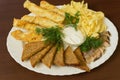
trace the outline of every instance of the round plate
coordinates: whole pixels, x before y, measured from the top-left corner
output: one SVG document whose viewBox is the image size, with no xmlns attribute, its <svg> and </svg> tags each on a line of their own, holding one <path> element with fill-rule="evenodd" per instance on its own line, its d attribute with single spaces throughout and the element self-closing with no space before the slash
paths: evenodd
<svg viewBox="0 0 120 80">
<path fill-rule="evenodd" d="M 18 63 L 24 67 L 32 71 L 34 71 L 38 73 L 46 74 L 51 75 L 57 75 L 61 76 L 66 75 L 71 75 L 85 72 L 86 71 L 82 70 L 72 67 L 67 66 L 63 67 L 60 67 L 52 66 L 51 69 L 50 69 L 44 65 L 45 64 L 40 63 L 34 68 L 31 66 L 30 61 L 26 61 L 22 62 L 21 59 L 23 49 L 23 45 L 21 41 L 17 40 L 11 36 L 11 32 L 17 29 L 18 28 L 13 27 L 9 33 L 7 39 L 7 48 L 12 58 Z M 95 68 L 102 64 L 107 60 L 110 58 L 110 57 L 114 52 L 117 46 L 118 42 L 118 33 L 116 28 L 113 24 L 109 19 L 105 18 L 105 23 L 108 27 L 108 30 L 111 34 L 110 41 L 111 46 L 107 48 L 106 52 L 105 53 L 102 57 L 88 65 L 90 68 L 91 69 Z"/>
<path fill-rule="evenodd" d="M 13 27 L 9 33 L 7 39 L 7 48 L 9 52 L 9 53 L 14 60 L 22 66 L 32 71 L 36 71 L 34 72 L 50 75 L 56 75 L 60 76 L 67 75 L 71 75 L 85 72 L 85 71 L 80 69 L 68 66 L 60 67 L 52 66 L 50 69 L 44 65 L 45 64 L 39 63 L 34 69 L 31 65 L 29 60 L 27 61 L 22 62 L 21 59 L 23 48 L 23 43 L 21 41 L 17 40 L 11 36 L 11 32 L 19 28 Z M 108 27 L 108 29 L 107 29 L 111 34 L 110 41 L 110 45 L 111 43 L 110 47 L 107 48 L 105 54 L 97 60 L 88 65 L 91 68 L 89 69 L 93 69 L 104 63 L 104 62 L 110 58 L 110 57 L 114 52 L 117 46 L 118 42 L 118 33 L 116 27 L 114 25 L 109 19 L 105 18 L 105 23 Z M 59 8 L 61 7 L 60 5 Z"/>
</svg>

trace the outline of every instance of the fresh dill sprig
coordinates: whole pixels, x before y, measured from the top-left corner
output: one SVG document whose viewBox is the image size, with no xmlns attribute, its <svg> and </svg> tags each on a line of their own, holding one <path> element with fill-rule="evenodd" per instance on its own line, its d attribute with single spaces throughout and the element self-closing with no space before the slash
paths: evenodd
<svg viewBox="0 0 120 80">
<path fill-rule="evenodd" d="M 79 21 L 80 12 L 79 11 L 73 16 L 66 12 L 65 14 L 65 18 L 64 23 L 66 25 L 72 25 L 72 27 L 74 27 L 77 31 L 77 25 Z"/>
<path fill-rule="evenodd" d="M 61 30 L 63 29 L 57 26 L 54 27 L 48 28 L 43 28 L 39 29 L 41 28 L 36 28 L 36 33 L 38 34 L 42 34 L 45 40 L 45 43 L 49 43 L 52 44 L 50 43 L 55 44 L 57 45 L 57 49 L 61 48 L 63 44 L 62 37 L 64 37 L 64 35 Z"/>
<path fill-rule="evenodd" d="M 85 42 L 81 45 L 80 44 L 80 48 L 82 52 L 86 52 L 92 49 L 92 48 L 95 49 L 101 46 L 103 42 L 104 41 L 100 38 L 91 37 L 87 37 Z"/>
</svg>

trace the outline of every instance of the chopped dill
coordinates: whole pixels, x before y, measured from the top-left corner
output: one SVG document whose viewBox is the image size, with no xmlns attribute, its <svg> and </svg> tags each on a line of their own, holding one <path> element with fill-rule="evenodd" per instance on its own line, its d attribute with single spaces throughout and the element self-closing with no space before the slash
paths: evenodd
<svg viewBox="0 0 120 80">
<path fill-rule="evenodd" d="M 73 16 L 66 12 L 65 14 L 65 18 L 64 23 L 66 25 L 72 25 L 72 27 L 74 27 L 77 31 L 77 25 L 79 21 L 80 12 L 79 11 Z"/>
<path fill-rule="evenodd" d="M 54 27 L 48 28 L 43 28 L 39 29 L 41 28 L 36 28 L 36 33 L 38 34 L 42 34 L 45 40 L 45 43 L 49 43 L 56 44 L 57 45 L 57 49 L 61 48 L 63 44 L 62 37 L 64 37 L 64 35 L 61 30 L 63 29 L 57 26 Z"/>
</svg>

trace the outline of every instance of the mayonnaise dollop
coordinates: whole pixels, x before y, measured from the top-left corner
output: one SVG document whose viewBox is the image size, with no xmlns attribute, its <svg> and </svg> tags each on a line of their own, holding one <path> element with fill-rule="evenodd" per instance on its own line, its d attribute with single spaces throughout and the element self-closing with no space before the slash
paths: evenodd
<svg viewBox="0 0 120 80">
<path fill-rule="evenodd" d="M 63 29 L 65 30 L 63 30 L 64 36 L 63 41 L 71 45 L 78 46 L 82 44 L 85 40 L 86 38 L 82 33 L 80 30 L 74 30 L 76 29 L 70 26 L 69 26 Z"/>
</svg>

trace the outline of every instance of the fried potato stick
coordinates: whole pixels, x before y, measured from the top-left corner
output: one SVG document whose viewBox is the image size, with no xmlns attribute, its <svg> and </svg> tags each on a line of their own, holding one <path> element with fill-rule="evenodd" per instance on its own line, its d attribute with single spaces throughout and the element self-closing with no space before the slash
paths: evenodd
<svg viewBox="0 0 120 80">
<path fill-rule="evenodd" d="M 31 12 L 37 15 L 38 16 L 45 17 L 54 21 L 54 22 L 61 23 L 64 21 L 64 16 L 58 14 L 52 11 L 50 11 L 41 7 L 36 5 L 36 4 L 33 3 L 28 0 L 26 0 L 24 4 L 24 8 L 26 8 Z"/>
<path fill-rule="evenodd" d="M 63 27 L 63 25 L 62 24 L 58 24 L 49 19 L 45 18 L 46 17 L 34 16 L 30 16 L 26 15 L 22 17 L 21 20 L 28 21 L 28 22 L 37 24 L 43 27 L 50 27 L 58 25 L 59 27 Z"/>
<path fill-rule="evenodd" d="M 65 13 L 63 11 L 59 9 L 55 6 L 51 4 L 46 1 L 41 1 L 40 4 L 41 7 L 52 11 L 57 13 L 63 16 L 65 16 Z"/>
</svg>

